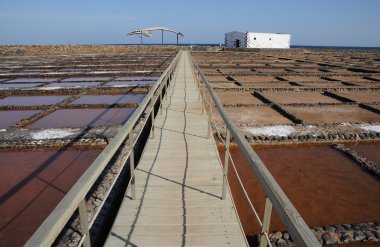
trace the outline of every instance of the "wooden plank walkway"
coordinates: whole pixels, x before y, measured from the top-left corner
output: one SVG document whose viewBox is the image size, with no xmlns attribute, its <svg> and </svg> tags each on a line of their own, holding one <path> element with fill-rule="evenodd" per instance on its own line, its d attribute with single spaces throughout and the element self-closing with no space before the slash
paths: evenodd
<svg viewBox="0 0 380 247">
<path fill-rule="evenodd" d="M 206 114 L 202 115 L 201 104 L 188 53 L 183 51 L 172 84 L 168 91 L 168 98 L 163 103 L 162 115 L 157 115 L 155 122 L 155 137 L 149 140 L 145 150 L 136 170 L 136 199 L 132 201 L 130 187 L 128 190 L 106 243 L 106 246 L 247 246 L 246 240 L 240 224 L 228 188 L 226 200 L 221 200 L 222 192 L 223 177 L 214 138 L 207 138 L 208 124 Z"/>
</svg>

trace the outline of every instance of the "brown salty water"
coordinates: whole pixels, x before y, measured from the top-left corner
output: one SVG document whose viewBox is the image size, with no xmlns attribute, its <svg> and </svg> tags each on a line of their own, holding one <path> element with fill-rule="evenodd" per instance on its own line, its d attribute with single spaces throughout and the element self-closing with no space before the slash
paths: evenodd
<svg viewBox="0 0 380 247">
<path fill-rule="evenodd" d="M 82 96 L 78 99 L 71 103 L 72 105 L 85 104 L 116 104 L 139 103 L 144 99 L 145 95 L 146 94 L 129 94 L 125 95 L 84 95 Z"/>
<path fill-rule="evenodd" d="M 10 96 L 0 100 L 0 106 L 32 106 L 47 105 L 51 105 L 59 103 L 64 100 L 70 97 L 71 96 Z"/>
<path fill-rule="evenodd" d="M 64 82 L 87 82 L 102 81 L 106 81 L 112 79 L 109 77 L 82 77 L 78 78 L 74 77 L 72 78 L 68 78 L 61 81 Z"/>
<path fill-rule="evenodd" d="M 67 150 L 65 151 L 18 151 L 0 152 L 0 216 L 0 246 L 22 246 L 50 213 L 97 156 L 102 150 L 91 150 L 85 151 Z"/>
<path fill-rule="evenodd" d="M 49 87 L 85 87 L 98 86 L 102 83 L 100 82 L 62 82 L 58 83 L 52 83 L 46 86 Z"/>
<path fill-rule="evenodd" d="M 347 144 L 348 147 L 356 152 L 361 156 L 365 157 L 371 161 L 375 162 L 378 164 L 380 164 L 380 142 L 373 142 L 369 143 L 361 143 Z"/>
<path fill-rule="evenodd" d="M 7 128 L 23 119 L 28 118 L 42 111 L 38 110 L 24 110 L 26 111 L 19 110 L 21 111 L 18 110 L 14 111 L 0 111 L 0 128 Z"/>
<path fill-rule="evenodd" d="M 34 83 L 20 84 L 22 83 L 16 84 L 8 84 L 2 83 L 4 84 L 0 84 L 0 88 L 2 89 L 9 88 L 29 88 L 39 86 L 43 84 L 39 83 Z"/>
<path fill-rule="evenodd" d="M 350 159 L 328 145 L 323 146 L 254 146 L 255 150 L 303 218 L 310 227 L 338 224 L 376 221 L 380 220 L 380 184 L 379 180 L 363 171 Z M 261 218 L 263 214 L 265 195 L 254 175 L 237 146 L 232 146 L 230 150 L 240 175 L 252 202 L 258 211 Z M 229 169 L 229 180 L 236 206 L 245 231 L 247 236 L 257 234 L 260 229 L 231 169 Z M 286 230 L 273 210 L 271 225 L 271 231 Z M 224 158 L 223 146 L 218 146 L 222 161 Z"/>
<path fill-rule="evenodd" d="M 58 78 L 19 78 L 11 80 L 4 82 L 7 83 L 40 83 L 51 82 L 58 81 Z"/>
<path fill-rule="evenodd" d="M 150 85 L 155 83 L 155 81 L 112 81 L 108 83 L 107 82 L 107 86 L 139 86 Z"/>
<path fill-rule="evenodd" d="M 72 128 L 88 126 L 108 126 L 121 125 L 125 123 L 129 118 L 133 112 L 135 108 L 112 108 L 108 109 L 107 108 L 103 109 L 64 109 L 58 110 L 44 117 L 28 126 L 30 128 L 57 128 L 72 127 Z"/>
<path fill-rule="evenodd" d="M 114 80 L 129 81 L 155 81 L 160 77 L 119 77 Z"/>
</svg>

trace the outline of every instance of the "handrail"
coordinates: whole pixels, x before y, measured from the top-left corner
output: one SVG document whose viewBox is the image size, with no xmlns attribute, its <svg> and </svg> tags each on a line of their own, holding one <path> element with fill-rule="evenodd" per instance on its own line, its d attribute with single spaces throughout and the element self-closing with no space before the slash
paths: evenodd
<svg viewBox="0 0 380 247">
<path fill-rule="evenodd" d="M 233 122 L 226 111 L 213 88 L 199 67 L 196 61 L 192 57 L 190 53 L 189 55 L 192 60 L 195 71 L 200 77 L 211 96 L 227 128 L 227 138 L 231 134 L 234 139 L 237 143 L 240 149 L 264 190 L 267 196 L 264 215 L 263 226 L 263 236 L 266 240 L 267 236 L 266 232 L 269 228 L 269 224 L 272 206 L 273 205 L 278 215 L 297 246 L 321 246 L 320 244 L 305 222 L 276 181 L 264 164 L 246 140 L 237 127 Z M 227 148 L 225 155 L 227 156 L 229 152 Z"/>
<path fill-rule="evenodd" d="M 130 133 L 133 133 L 133 129 L 146 109 L 152 102 L 153 96 L 158 96 L 156 93 L 160 86 L 170 80 L 177 65 L 181 52 L 181 50 L 176 56 L 168 67 L 152 87 L 129 119 L 120 129 L 116 135 L 85 172 L 40 226 L 37 230 L 27 242 L 25 246 L 35 247 L 36 246 L 50 246 L 62 230 L 77 208 L 79 207 L 82 234 L 86 237 L 82 245 L 90 246 L 88 223 L 87 213 L 85 199 L 86 196 L 111 159 Z"/>
</svg>

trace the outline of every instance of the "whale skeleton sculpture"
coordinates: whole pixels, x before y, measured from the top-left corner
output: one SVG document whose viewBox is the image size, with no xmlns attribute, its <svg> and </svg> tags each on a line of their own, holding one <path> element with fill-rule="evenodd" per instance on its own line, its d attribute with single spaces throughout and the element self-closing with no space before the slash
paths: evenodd
<svg viewBox="0 0 380 247">
<path fill-rule="evenodd" d="M 177 36 L 177 46 L 178 44 L 178 40 L 179 36 L 185 36 L 180 32 L 178 32 L 174 30 L 169 29 L 165 27 L 149 27 L 151 28 L 137 29 L 127 34 L 128 35 L 137 35 L 141 40 L 141 44 L 143 44 L 143 36 L 147 37 L 151 37 L 153 35 L 152 32 L 155 31 L 161 30 L 162 34 L 162 43 L 163 45 L 163 40 L 164 34 L 163 36 L 164 31 L 175 33 Z"/>
</svg>

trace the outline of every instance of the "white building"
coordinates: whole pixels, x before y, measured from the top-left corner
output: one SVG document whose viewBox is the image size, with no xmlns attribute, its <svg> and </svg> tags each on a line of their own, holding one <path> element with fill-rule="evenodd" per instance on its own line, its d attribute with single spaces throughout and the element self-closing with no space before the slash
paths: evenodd
<svg viewBox="0 0 380 247">
<path fill-rule="evenodd" d="M 269 33 L 242 32 L 233 31 L 225 34 L 225 44 L 227 48 L 284 48 L 290 48 L 291 34 Z"/>
</svg>

